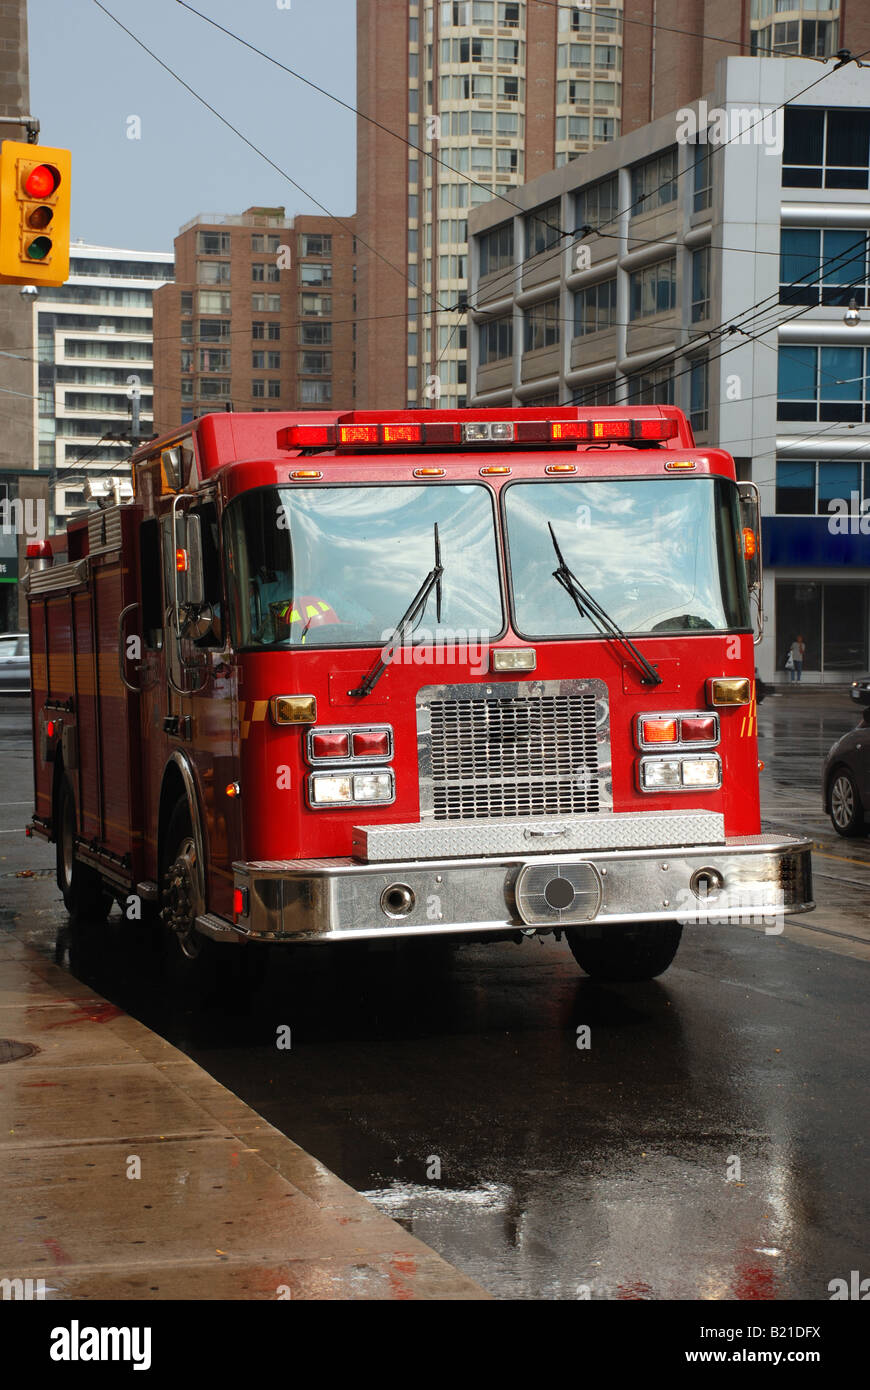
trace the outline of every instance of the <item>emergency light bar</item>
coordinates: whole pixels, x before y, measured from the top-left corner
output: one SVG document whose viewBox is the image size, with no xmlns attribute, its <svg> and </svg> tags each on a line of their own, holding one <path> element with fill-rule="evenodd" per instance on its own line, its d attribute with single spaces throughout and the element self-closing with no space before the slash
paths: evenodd
<svg viewBox="0 0 870 1390">
<path fill-rule="evenodd" d="M 512 418 L 492 418 L 497 412 L 489 411 L 477 416 L 468 411 L 450 412 L 467 418 L 394 421 L 358 421 L 351 415 L 332 424 L 293 425 L 279 430 L 277 440 L 279 448 L 291 450 L 330 447 L 343 450 L 469 445 L 575 444 L 583 442 L 663 442 L 677 437 L 682 429 L 679 414 L 644 417 L 615 415 L 562 418 L 535 417 L 521 418 L 527 412 L 512 409 Z"/>
</svg>

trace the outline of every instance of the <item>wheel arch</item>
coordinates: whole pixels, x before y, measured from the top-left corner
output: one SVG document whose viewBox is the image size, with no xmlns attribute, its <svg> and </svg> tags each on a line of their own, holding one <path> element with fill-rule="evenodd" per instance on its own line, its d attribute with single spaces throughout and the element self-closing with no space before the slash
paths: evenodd
<svg viewBox="0 0 870 1390">
<path fill-rule="evenodd" d="M 202 902 L 206 901 L 206 882 L 207 844 L 201 812 L 200 799 L 193 767 L 181 749 L 175 749 L 165 767 L 161 787 L 158 817 L 158 884 L 160 884 L 161 870 L 164 861 L 166 833 L 173 810 L 178 801 L 183 797 L 187 803 L 196 850 Z"/>
</svg>

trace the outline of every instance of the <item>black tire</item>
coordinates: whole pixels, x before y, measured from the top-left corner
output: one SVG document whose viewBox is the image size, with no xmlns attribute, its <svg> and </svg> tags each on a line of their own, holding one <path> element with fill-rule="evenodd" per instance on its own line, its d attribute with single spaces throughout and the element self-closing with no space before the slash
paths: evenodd
<svg viewBox="0 0 870 1390">
<path fill-rule="evenodd" d="M 64 772 L 59 782 L 53 822 L 56 846 L 56 876 L 66 909 L 72 917 L 85 919 L 99 923 L 104 922 L 112 906 L 114 895 L 106 886 L 99 872 L 76 857 L 74 850 L 76 830 L 76 811 L 74 794 L 68 775 Z"/>
<path fill-rule="evenodd" d="M 228 998 L 242 999 L 260 987 L 267 973 L 269 950 L 265 944 L 218 943 L 195 930 L 195 917 L 206 909 L 196 880 L 197 854 L 187 799 L 181 796 L 172 810 L 165 834 L 160 876 L 160 926 L 164 972 L 169 990 L 194 993 L 205 999 L 213 994 L 219 999 Z M 178 876 L 190 878 L 186 886 L 177 884 Z M 183 911 L 184 898 L 189 899 L 189 908 Z"/>
<path fill-rule="evenodd" d="M 830 777 L 828 792 L 829 815 L 835 831 L 841 836 L 847 838 L 859 837 L 866 833 L 865 815 L 864 809 L 856 783 L 847 768 L 840 766 L 835 769 Z"/>
<path fill-rule="evenodd" d="M 165 958 L 171 974 L 180 983 L 203 974 L 209 963 L 211 941 L 195 930 L 195 917 L 204 910 L 198 884 L 198 858 L 189 807 L 185 797 L 180 797 L 171 811 L 164 838 L 160 869 L 160 918 Z"/>
<path fill-rule="evenodd" d="M 673 961 L 681 940 L 682 925 L 668 921 L 605 925 L 598 936 L 587 935 L 584 929 L 568 928 L 565 933 L 568 944 L 577 962 L 590 977 L 597 980 L 631 982 L 650 980 L 666 971 Z"/>
</svg>

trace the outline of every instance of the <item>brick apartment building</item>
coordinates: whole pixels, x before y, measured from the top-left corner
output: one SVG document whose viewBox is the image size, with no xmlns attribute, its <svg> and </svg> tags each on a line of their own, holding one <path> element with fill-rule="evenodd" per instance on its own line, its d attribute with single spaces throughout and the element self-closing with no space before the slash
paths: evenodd
<svg viewBox="0 0 870 1390">
<path fill-rule="evenodd" d="M 343 219 L 344 226 L 327 217 L 299 216 L 290 220 L 280 208 L 250 208 L 240 215 L 203 214 L 186 223 L 175 240 L 176 280 L 154 294 L 154 428 L 161 433 L 204 413 L 225 408 L 250 411 L 354 407 L 355 254 L 352 218 Z"/>
</svg>

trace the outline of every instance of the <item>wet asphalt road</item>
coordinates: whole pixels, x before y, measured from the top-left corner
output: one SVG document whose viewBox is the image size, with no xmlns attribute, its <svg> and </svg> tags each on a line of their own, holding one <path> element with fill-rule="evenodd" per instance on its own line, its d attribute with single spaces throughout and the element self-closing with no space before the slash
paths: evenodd
<svg viewBox="0 0 870 1390">
<path fill-rule="evenodd" d="M 804 690 L 766 701 L 759 713 L 766 826 L 798 830 L 816 839 L 816 912 L 775 935 L 739 928 L 688 928 L 676 963 L 660 981 L 640 986 L 596 986 L 582 976 L 564 943 L 475 945 L 453 949 L 411 943 L 362 954 L 313 949 L 277 954 L 251 1003 L 173 1002 L 153 937 L 115 916 L 107 929 L 70 931 L 52 878 L 53 849 L 24 839 L 19 829 L 31 811 L 27 701 L 0 700 L 0 931 L 14 931 L 177 1045 L 281 1129 L 499 1298 L 622 1298 L 829 1299 L 828 1282 L 857 1270 L 867 1277 L 868 1194 L 866 1069 L 870 967 L 870 841 L 837 838 L 819 808 L 818 775 L 825 750 L 858 719 L 843 695 Z M 292 1049 L 276 1049 L 280 1026 L 292 1028 Z M 591 1049 L 575 1046 L 580 1025 L 591 1028 Z"/>
</svg>

